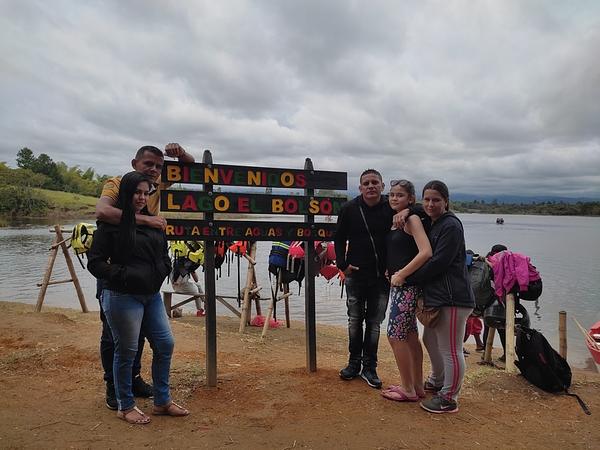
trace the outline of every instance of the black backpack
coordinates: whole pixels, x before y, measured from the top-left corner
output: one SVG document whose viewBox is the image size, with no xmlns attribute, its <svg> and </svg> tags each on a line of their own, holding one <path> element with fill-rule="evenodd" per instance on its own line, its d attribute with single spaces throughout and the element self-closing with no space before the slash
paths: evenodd
<svg viewBox="0 0 600 450">
<path fill-rule="evenodd" d="M 482 316 L 486 308 L 494 301 L 495 297 L 494 291 L 491 284 L 491 270 L 490 268 L 483 258 L 473 258 L 472 262 L 468 267 L 471 287 L 475 298 L 475 306 L 473 314 L 477 316 Z"/>
<path fill-rule="evenodd" d="M 519 359 L 515 363 L 524 377 L 530 382 L 544 391 L 554 393 L 564 393 L 568 395 L 576 397 L 579 403 L 586 414 L 591 414 L 584 402 L 575 394 L 568 393 L 568 389 L 571 385 L 572 372 L 568 363 L 559 353 L 554 350 L 543 335 L 536 330 L 530 328 L 518 327 L 516 341 L 516 354 Z"/>
</svg>

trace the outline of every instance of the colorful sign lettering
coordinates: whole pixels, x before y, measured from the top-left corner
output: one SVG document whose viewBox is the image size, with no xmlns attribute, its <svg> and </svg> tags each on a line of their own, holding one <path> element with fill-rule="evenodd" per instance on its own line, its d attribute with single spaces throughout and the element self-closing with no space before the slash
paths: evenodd
<svg viewBox="0 0 600 450">
<path fill-rule="evenodd" d="M 322 189 L 347 190 L 347 174 L 343 172 L 321 171 L 314 171 L 295 169 L 272 168 L 195 163 L 182 163 L 174 161 L 165 161 L 161 178 L 163 182 L 193 184 L 205 184 L 254 187 L 265 187 L 305 189 Z"/>
<path fill-rule="evenodd" d="M 337 215 L 342 205 L 346 201 L 346 197 L 317 197 L 256 194 L 221 192 L 167 190 L 161 192 L 161 206 L 163 211 L 176 212 L 238 213 L 242 214 L 323 215 Z"/>
<path fill-rule="evenodd" d="M 208 239 L 221 240 L 255 240 L 259 241 L 292 240 L 312 241 L 317 240 L 332 240 L 335 229 L 335 223 L 319 223 L 281 222 L 241 221 L 220 221 L 169 219 L 166 230 L 168 240 L 204 240 Z"/>
</svg>

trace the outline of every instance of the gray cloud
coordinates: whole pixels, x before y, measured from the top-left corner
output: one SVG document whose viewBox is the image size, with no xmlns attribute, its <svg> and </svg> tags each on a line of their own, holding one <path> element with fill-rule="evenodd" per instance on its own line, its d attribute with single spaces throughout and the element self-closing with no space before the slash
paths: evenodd
<svg viewBox="0 0 600 450">
<path fill-rule="evenodd" d="M 6 0 L 0 3 L 0 159 L 14 165 L 16 151 L 25 146 L 70 165 L 91 166 L 101 173 L 115 174 L 127 170 L 133 151 L 143 144 L 163 145 L 177 140 L 200 159 L 203 149 L 211 149 L 215 162 L 300 168 L 308 155 L 319 169 L 348 171 L 350 187 L 358 184 L 357 175 L 366 167 L 378 167 L 387 179 L 403 176 L 419 185 L 433 178 L 444 179 L 453 192 L 600 196 L 600 67 L 596 55 L 600 42 L 600 8 L 596 2 L 485 2 L 305 1 L 167 2 L 163 1 L 51 2 Z"/>
</svg>

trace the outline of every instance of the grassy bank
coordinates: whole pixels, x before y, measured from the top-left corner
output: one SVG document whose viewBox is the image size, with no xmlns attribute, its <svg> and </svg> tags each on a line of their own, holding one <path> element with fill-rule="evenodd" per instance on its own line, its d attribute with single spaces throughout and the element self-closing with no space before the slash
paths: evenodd
<svg viewBox="0 0 600 450">
<path fill-rule="evenodd" d="M 49 216 L 60 214 L 67 214 L 72 217 L 77 216 L 85 217 L 89 216 L 93 216 L 97 199 L 96 197 L 88 196 L 72 193 L 60 191 L 55 191 L 36 188 L 34 191 L 45 198 L 50 205 L 48 212 Z"/>
<path fill-rule="evenodd" d="M 97 199 L 96 197 L 67 192 L 50 190 L 38 188 L 32 188 L 33 195 L 45 201 L 48 206 L 44 210 L 32 212 L 28 214 L 16 214 L 0 215 L 0 226 L 6 226 L 15 221 L 19 221 L 23 219 L 53 219 L 58 218 L 65 219 L 78 219 L 93 218 Z"/>
</svg>

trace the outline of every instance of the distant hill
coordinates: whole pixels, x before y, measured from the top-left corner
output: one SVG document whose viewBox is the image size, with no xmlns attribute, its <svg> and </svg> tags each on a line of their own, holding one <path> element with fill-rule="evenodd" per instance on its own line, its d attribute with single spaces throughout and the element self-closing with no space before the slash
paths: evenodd
<svg viewBox="0 0 600 450">
<path fill-rule="evenodd" d="M 595 202 L 600 201 L 598 198 L 582 197 L 565 197 L 548 195 L 546 196 L 523 196 L 500 194 L 493 195 L 460 193 L 451 193 L 451 200 L 454 201 L 464 202 L 483 201 L 486 203 L 491 203 L 495 201 L 498 203 L 513 204 L 527 204 L 553 202 L 558 203 L 574 204 L 580 202 Z M 347 198 L 352 198 L 360 194 L 357 190 L 347 190 Z M 420 193 L 418 193 L 416 197 L 420 198 Z"/>
<path fill-rule="evenodd" d="M 574 204 L 580 202 L 594 202 L 600 200 L 596 198 L 582 197 L 564 197 L 547 195 L 549 196 L 528 196 L 506 195 L 501 194 L 493 195 L 478 195 L 459 193 L 451 194 L 452 200 L 461 202 L 484 201 L 487 203 L 491 203 L 495 201 L 498 203 L 517 204 L 527 204 L 553 202 L 558 203 Z"/>
</svg>

